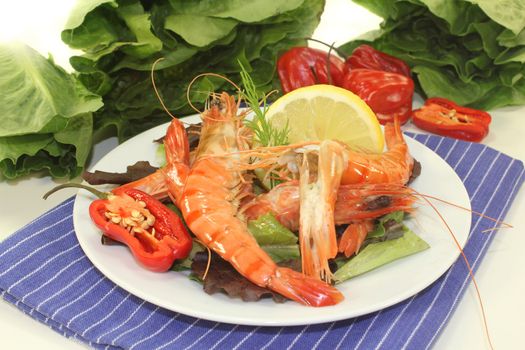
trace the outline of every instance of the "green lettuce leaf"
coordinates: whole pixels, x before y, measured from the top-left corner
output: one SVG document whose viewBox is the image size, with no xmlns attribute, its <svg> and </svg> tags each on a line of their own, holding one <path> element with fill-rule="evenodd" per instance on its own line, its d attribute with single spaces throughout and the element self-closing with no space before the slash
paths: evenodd
<svg viewBox="0 0 525 350">
<path fill-rule="evenodd" d="M 216 18 L 207 16 L 184 14 L 178 15 L 171 15 L 166 18 L 165 27 L 166 28 L 181 36 L 188 44 L 200 47 L 204 47 L 226 36 L 236 27 L 238 23 L 236 20 L 225 18 Z"/>
<path fill-rule="evenodd" d="M 409 229 L 405 228 L 404 235 L 399 238 L 382 242 L 369 244 L 357 255 L 351 259 L 337 270 L 334 274 L 335 282 L 339 283 L 362 274 L 399 259 L 422 251 L 429 248 L 428 244 Z"/>
<path fill-rule="evenodd" d="M 162 42 L 151 32 L 151 24 L 149 16 L 144 10 L 140 3 L 129 2 L 123 4 L 118 7 L 117 12 L 121 18 L 125 21 L 126 25 L 136 38 L 136 42 L 122 49 L 126 54 L 140 58 L 147 57 L 159 51 L 162 47 Z"/>
<path fill-rule="evenodd" d="M 367 238 L 380 238 L 384 237 L 387 232 L 387 227 L 386 229 L 385 224 L 391 220 L 395 221 L 396 223 L 401 224 L 403 221 L 405 215 L 403 211 L 397 211 L 390 213 L 381 217 L 378 222 L 375 226 L 373 231 L 372 231 L 367 234 Z"/>
<path fill-rule="evenodd" d="M 490 0 L 467 0 L 470 2 L 477 5 L 494 21 L 514 32 L 516 35 L 522 31 L 525 27 L 525 4 L 520 0 L 502 0 L 498 1 Z"/>
<path fill-rule="evenodd" d="M 0 97 L 0 169 L 2 175 L 7 178 L 14 178 L 45 169 L 53 176 L 58 177 L 75 176 L 80 173 L 88 157 L 92 144 L 93 122 L 92 113 L 102 106 L 100 97 L 90 92 L 73 76 L 54 64 L 52 58 L 46 59 L 29 47 L 21 44 L 0 45 L 0 88 L 3 92 Z"/>
<path fill-rule="evenodd" d="M 259 217 L 258 219 L 249 221 L 248 226 L 249 230 L 263 250 L 265 250 L 276 263 L 288 260 L 298 259 L 300 256 L 297 236 L 292 232 L 278 222 L 272 214 L 266 214 Z"/>
<path fill-rule="evenodd" d="M 198 1 L 170 0 L 170 3 L 176 13 L 209 16 L 221 18 L 232 18 L 242 22 L 249 23 L 263 21 L 270 17 L 283 13 L 297 9 L 305 0 L 272 1 L 262 0 L 253 0 L 249 1 L 241 0 L 202 0 Z"/>
<path fill-rule="evenodd" d="M 2 121 L 0 125 L 0 137 L 42 132 L 43 128 L 53 122 L 53 118 L 59 117 L 68 118 L 96 110 L 102 106 L 100 97 L 89 92 L 72 76 L 59 67 L 50 59 L 46 59 L 37 52 L 29 47 L 21 44 L 0 45 L 0 91 L 0 109 Z"/>
</svg>

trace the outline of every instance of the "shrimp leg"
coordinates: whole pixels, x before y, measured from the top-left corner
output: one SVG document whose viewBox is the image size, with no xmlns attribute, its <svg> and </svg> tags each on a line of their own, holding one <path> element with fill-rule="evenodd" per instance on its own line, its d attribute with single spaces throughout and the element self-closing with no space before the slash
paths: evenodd
<svg viewBox="0 0 525 350">
<path fill-rule="evenodd" d="M 358 252 L 368 233 L 373 229 L 373 225 L 372 220 L 364 220 L 350 223 L 343 233 L 340 239 L 338 246 L 338 251 L 344 253 L 345 256 L 348 257 Z"/>
</svg>

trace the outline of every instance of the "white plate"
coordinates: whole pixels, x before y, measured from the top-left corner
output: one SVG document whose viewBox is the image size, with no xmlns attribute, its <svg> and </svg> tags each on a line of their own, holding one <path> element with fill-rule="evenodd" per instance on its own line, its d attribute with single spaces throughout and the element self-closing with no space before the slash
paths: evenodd
<svg viewBox="0 0 525 350">
<path fill-rule="evenodd" d="M 188 279 L 186 275 L 180 272 L 154 273 L 139 267 L 125 246 L 103 246 L 100 242 L 100 232 L 92 223 L 88 214 L 88 205 L 95 198 L 82 189 L 77 195 L 74 210 L 74 225 L 79 242 L 85 253 L 96 267 L 113 282 L 135 295 L 161 307 L 188 315 L 204 319 L 236 324 L 266 326 L 284 326 L 320 323 L 355 317 L 383 309 L 406 299 L 427 287 L 444 273 L 458 257 L 459 252 L 449 233 L 429 205 L 421 205 L 409 225 L 416 233 L 430 244 L 430 249 L 397 261 L 338 285 L 338 289 L 345 295 L 345 300 L 334 306 L 319 308 L 307 307 L 291 301 L 279 305 L 270 300 L 248 303 L 219 294 L 209 295 L 204 292 L 201 285 Z M 470 208 L 469 198 L 462 182 L 446 162 L 431 150 L 410 138 L 406 138 L 411 153 L 422 165 L 422 174 L 411 186 L 420 192 L 436 196 L 442 199 Z M 155 163 L 156 146 L 151 141 L 163 136 L 167 125 L 162 125 L 145 132 L 118 146 L 96 164 L 95 169 L 109 171 L 125 171 L 126 166 L 140 160 L 149 160 Z M 445 204 L 434 203 L 452 229 L 461 245 L 465 244 L 470 229 L 471 213 Z M 185 121 L 194 122 L 199 118 L 191 117 Z"/>
</svg>

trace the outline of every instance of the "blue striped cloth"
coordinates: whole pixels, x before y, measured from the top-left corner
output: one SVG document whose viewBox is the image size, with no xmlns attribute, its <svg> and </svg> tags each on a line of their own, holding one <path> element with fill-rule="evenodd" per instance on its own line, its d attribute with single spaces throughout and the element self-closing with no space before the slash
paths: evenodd
<svg viewBox="0 0 525 350">
<path fill-rule="evenodd" d="M 112 283 L 93 266 L 80 248 L 74 232 L 72 217 L 73 197 L 27 225 L 0 244 L 0 289 L 2 297 L 27 314 L 67 337 L 76 338 L 95 348 L 107 349 L 312 349 L 426 349 L 432 345 L 456 307 L 470 281 L 465 263 L 460 259 L 440 278 L 432 285 L 406 301 L 372 314 L 336 322 L 305 326 L 281 327 L 259 327 L 224 324 L 194 318 L 163 309 L 137 298 Z M 464 182 L 470 196 L 473 209 L 498 219 L 503 219 L 524 179 L 523 163 L 483 145 L 425 135 L 410 135 L 434 150 L 452 166 Z M 471 235 L 465 250 L 466 255 L 475 269 L 479 266 L 494 234 L 481 233 L 485 229 L 493 227 L 493 222 L 473 215 Z"/>
</svg>

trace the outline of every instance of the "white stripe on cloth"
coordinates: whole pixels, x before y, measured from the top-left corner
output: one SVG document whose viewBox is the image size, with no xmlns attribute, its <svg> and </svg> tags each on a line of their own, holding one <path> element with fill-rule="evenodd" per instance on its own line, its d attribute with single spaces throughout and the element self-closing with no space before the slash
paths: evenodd
<svg viewBox="0 0 525 350">
<path fill-rule="evenodd" d="M 297 335 L 296 336 L 292 342 L 287 348 L 287 350 L 290 350 L 295 344 L 304 333 L 310 326 L 311 325 L 308 325 L 304 327 L 303 328 L 299 334 Z"/>
<path fill-rule="evenodd" d="M 319 338 L 312 348 L 312 350 L 316 350 L 321 342 L 332 329 L 335 324 L 335 322 L 332 322 L 330 326 L 326 329 L 322 336 Z"/>
<path fill-rule="evenodd" d="M 281 327 L 277 333 L 273 336 L 271 340 L 264 345 L 260 350 L 266 350 L 281 334 L 284 329 L 284 327 Z"/>
<path fill-rule="evenodd" d="M 482 187 L 482 183 L 487 179 L 488 175 L 493 168 L 496 162 L 499 158 L 501 154 L 498 154 L 493 160 L 485 174 L 483 176 L 481 182 L 480 180 L 480 185 L 477 186 L 473 194 L 472 193 L 472 198 L 475 198 Z M 487 206 L 485 206 L 484 210 L 487 210 L 486 209 L 488 205 L 491 201 L 496 191 L 493 191 L 491 197 L 487 203 Z M 502 178 L 505 177 L 508 172 L 510 168 L 510 164 L 509 166 L 506 170 L 504 176 L 503 174 Z M 498 189 L 501 184 L 501 177 L 500 180 L 498 184 Z"/>
<path fill-rule="evenodd" d="M 149 320 L 149 319 L 161 308 L 157 306 L 156 308 L 152 310 L 148 316 L 140 323 L 134 327 L 133 327 L 122 333 L 111 341 L 111 345 L 114 345 L 115 347 L 115 342 L 127 334 L 139 328 Z"/>
<path fill-rule="evenodd" d="M 61 257 L 63 255 L 68 253 L 72 250 L 79 246 L 79 244 L 77 244 L 67 249 L 56 255 L 50 259 L 49 259 L 44 263 L 39 266 L 39 267 L 23 277 L 9 287 L 7 290 L 8 293 L 11 293 L 12 288 L 16 287 L 16 286 L 29 278 L 44 268 L 50 263 Z"/>
<path fill-rule="evenodd" d="M 31 253 L 27 255 L 16 263 L 12 265 L 2 273 L 0 274 L 0 278 L 1 277 L 8 273 L 12 270 L 14 269 L 37 253 L 51 245 L 60 241 L 65 238 L 69 238 L 68 237 L 73 231 L 74 230 L 70 231 L 65 235 L 61 236 L 60 236 L 52 241 L 49 242 L 32 251 Z M 42 230 L 40 231 L 44 231 L 46 230 Z"/>
<path fill-rule="evenodd" d="M 79 280 L 95 268 L 95 266 L 91 266 L 91 267 L 76 277 L 70 282 L 68 284 L 58 291 L 54 293 L 38 304 L 35 309 L 40 312 L 40 308 L 47 302 L 63 292 L 73 285 Z M 76 259 L 66 266 L 66 268 L 68 268 L 80 261 L 86 259 L 86 255 L 83 255 Z M 69 324 L 65 326 L 69 328 Z"/>
<path fill-rule="evenodd" d="M 435 152 L 437 153 L 438 150 L 442 144 L 445 139 L 443 138 L 441 138 L 438 142 L 438 143 L 435 147 Z"/>
<path fill-rule="evenodd" d="M 44 231 L 57 225 L 63 222 L 72 217 L 72 214 L 67 216 L 49 226 L 43 228 L 26 237 L 0 254 L 0 258 L 28 240 L 38 235 Z M 37 222 L 59 210 L 63 207 L 70 204 L 71 200 L 65 202 L 54 208 L 48 212 L 37 218 L 32 221 L 23 228 L 21 230 Z"/>
<path fill-rule="evenodd" d="M 129 315 L 127 319 L 122 322 L 117 326 L 111 329 L 105 333 L 99 336 L 96 341 L 98 343 L 100 343 L 102 338 L 103 337 L 119 329 L 129 322 L 133 317 L 142 307 L 146 302 L 147 301 L 143 300 L 142 303 L 137 306 L 133 312 Z"/>
<path fill-rule="evenodd" d="M 195 326 L 196 323 L 200 321 L 198 318 L 194 320 L 191 325 L 178 334 L 175 338 L 172 339 L 168 342 L 160 346 L 159 346 L 154 350 L 159 350 L 165 348 L 170 345 L 174 343 L 179 339 L 191 329 Z M 177 316 L 178 317 L 180 314 Z"/>
<path fill-rule="evenodd" d="M 354 348 L 354 350 L 358 349 L 361 345 L 366 337 L 371 328 L 374 324 L 383 310 L 378 311 L 376 314 L 361 337 L 358 342 Z"/>
<path fill-rule="evenodd" d="M 184 350 L 188 350 L 190 349 L 197 344 L 205 337 L 219 326 L 221 324 L 216 322 L 214 326 L 207 331 L 198 338 L 191 344 L 187 346 Z"/>
<path fill-rule="evenodd" d="M 177 314 L 177 316 L 172 318 L 161 327 L 155 332 L 146 337 L 141 339 L 133 344 L 129 347 L 129 350 L 132 350 L 137 346 L 154 337 L 160 333 L 181 315 L 182 314 Z"/>
<path fill-rule="evenodd" d="M 458 143 L 458 141 L 456 138 L 453 143 L 453 146 L 452 144 L 448 151 L 443 158 L 446 162 L 453 151 L 456 147 Z"/>
<path fill-rule="evenodd" d="M 343 335 L 339 342 L 338 343 L 336 347 L 336 349 L 338 349 L 342 346 L 341 345 L 347 337 L 350 331 L 353 327 L 357 319 L 357 318 L 353 320 L 351 324 Z"/>
<path fill-rule="evenodd" d="M 396 325 L 410 305 L 416 297 L 418 294 L 413 295 L 403 308 L 396 318 L 391 324 L 375 348 L 375 350 L 381 349 L 380 348 L 386 339 L 390 334 L 395 325 Z"/>
<path fill-rule="evenodd" d="M 458 166 L 461 164 L 463 160 L 466 155 L 470 150 L 472 144 L 470 142 L 467 147 L 462 153 L 461 157 L 459 158 L 457 162 L 452 168 L 456 171 Z"/>
<path fill-rule="evenodd" d="M 111 295 L 111 294 L 117 287 L 117 285 L 114 285 L 110 291 L 109 291 L 101 298 L 94 304 L 88 308 L 74 316 L 74 317 L 70 319 L 66 325 L 69 329 L 70 326 L 75 320 L 89 312 L 95 308 L 103 302 L 107 297 Z"/>
<path fill-rule="evenodd" d="M 76 298 L 70 301 L 64 305 L 58 308 L 50 317 L 54 319 L 59 312 L 68 307 L 74 304 L 80 300 L 93 290 L 95 287 L 107 279 L 104 275 L 104 277 L 100 279 L 94 284 L 93 284 L 86 290 L 80 295 Z"/>
<path fill-rule="evenodd" d="M 481 158 L 487 149 L 488 148 L 483 148 L 483 150 L 479 153 L 478 154 L 473 163 L 471 163 L 471 167 L 469 169 L 467 173 L 463 178 L 463 183 L 465 183 L 469 180 L 470 176 L 472 173 L 473 169 L 475 169 L 475 166 Z"/>
<path fill-rule="evenodd" d="M 81 334 L 84 338 L 88 331 L 92 329 L 106 320 L 114 314 L 120 307 L 131 295 L 130 293 L 127 293 L 126 297 L 121 300 L 116 307 L 113 308 L 111 312 L 108 313 L 102 318 L 85 329 Z"/>
<path fill-rule="evenodd" d="M 261 328 L 259 325 L 258 327 L 256 327 L 241 340 L 232 350 L 237 350 L 241 345 Z"/>
<path fill-rule="evenodd" d="M 239 327 L 239 325 L 235 325 L 232 329 L 217 341 L 209 350 L 213 350 L 213 349 L 217 348 L 222 341 L 223 341 L 232 333 Z"/>
</svg>

